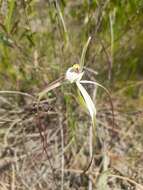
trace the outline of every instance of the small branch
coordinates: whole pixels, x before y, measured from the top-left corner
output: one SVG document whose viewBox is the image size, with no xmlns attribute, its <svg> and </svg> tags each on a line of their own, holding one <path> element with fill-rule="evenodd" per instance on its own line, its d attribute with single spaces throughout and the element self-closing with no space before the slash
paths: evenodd
<svg viewBox="0 0 143 190">
<path fill-rule="evenodd" d="M 0 91 L 0 94 L 16 94 L 26 96 L 31 98 L 34 99 L 34 96 L 31 95 L 27 93 L 19 91 Z"/>
</svg>

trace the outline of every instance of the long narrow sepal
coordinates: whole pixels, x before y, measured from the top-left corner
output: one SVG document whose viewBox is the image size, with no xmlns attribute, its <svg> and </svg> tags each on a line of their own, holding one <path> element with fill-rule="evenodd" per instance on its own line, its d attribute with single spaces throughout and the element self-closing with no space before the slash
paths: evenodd
<svg viewBox="0 0 143 190">
<path fill-rule="evenodd" d="M 110 100 L 111 107 L 113 116 L 113 128 L 115 126 L 115 122 L 114 113 L 114 108 L 112 100 L 110 93 L 107 88 L 106 88 L 102 85 L 97 82 L 93 81 L 84 80 L 80 80 L 80 83 L 85 84 L 93 84 L 93 85 L 101 87 L 103 90 L 104 88 L 104 90 L 107 94 Z"/>
<path fill-rule="evenodd" d="M 50 91 L 56 88 L 61 86 L 64 82 L 65 78 L 63 75 L 62 77 L 61 77 L 58 79 L 54 81 L 47 86 L 47 88 L 46 88 L 41 92 L 38 94 L 38 101 L 40 101 L 44 95 L 48 93 Z"/>
<path fill-rule="evenodd" d="M 94 104 L 91 98 L 84 87 L 83 88 L 82 84 L 79 83 L 81 82 L 76 82 L 76 84 L 81 93 L 83 97 L 89 112 L 92 119 L 92 122 L 94 122 L 96 114 L 96 109 Z"/>
</svg>

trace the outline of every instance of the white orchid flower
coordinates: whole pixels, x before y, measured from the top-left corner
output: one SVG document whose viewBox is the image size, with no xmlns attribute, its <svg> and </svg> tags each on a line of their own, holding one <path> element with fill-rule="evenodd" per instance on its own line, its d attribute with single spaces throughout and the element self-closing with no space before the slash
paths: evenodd
<svg viewBox="0 0 143 190">
<path fill-rule="evenodd" d="M 96 115 L 96 109 L 94 104 L 90 96 L 84 87 L 81 83 L 82 83 L 86 82 L 84 83 L 93 82 L 91 81 L 83 81 L 81 80 L 84 73 L 84 71 L 83 73 L 80 69 L 80 66 L 77 64 L 74 65 L 67 70 L 66 75 L 66 79 L 71 83 L 76 83 L 77 86 L 83 97 L 86 104 L 88 110 L 90 114 L 92 121 L 93 122 Z"/>
<path fill-rule="evenodd" d="M 66 70 L 65 76 L 62 76 L 58 79 L 50 84 L 46 89 L 39 93 L 38 100 L 38 104 L 43 96 L 50 91 L 60 86 L 64 83 L 65 79 L 69 82 L 72 83 L 76 83 L 77 86 L 83 97 L 86 104 L 88 110 L 92 119 L 93 127 L 95 124 L 96 108 L 90 96 L 82 84 L 90 84 L 101 87 L 107 93 L 109 98 L 110 98 L 110 101 L 112 109 L 112 114 L 113 112 L 113 106 L 111 97 L 109 91 L 103 86 L 97 82 L 93 81 L 83 80 L 81 80 L 84 74 L 83 68 L 84 66 L 85 57 L 88 46 L 91 40 L 91 37 L 89 37 L 83 49 L 80 61 L 80 64 L 76 64 Z M 113 118 L 113 127 L 114 125 L 114 116 Z"/>
<path fill-rule="evenodd" d="M 81 68 L 79 64 L 75 64 L 66 71 L 65 78 L 68 82 L 72 83 L 76 83 L 77 87 L 81 93 L 83 97 L 86 104 L 88 110 L 91 117 L 93 123 L 95 121 L 96 111 L 95 105 L 94 104 L 90 96 L 82 84 L 85 83 L 93 84 L 96 85 L 101 86 L 97 83 L 92 81 L 82 80 L 81 80 L 84 74 L 84 73 Z M 40 102 L 40 100 L 45 94 L 51 90 L 56 88 L 62 85 L 64 80 L 62 76 L 61 79 L 59 79 L 50 84 L 45 90 L 39 93 L 39 97 L 38 102 Z"/>
</svg>

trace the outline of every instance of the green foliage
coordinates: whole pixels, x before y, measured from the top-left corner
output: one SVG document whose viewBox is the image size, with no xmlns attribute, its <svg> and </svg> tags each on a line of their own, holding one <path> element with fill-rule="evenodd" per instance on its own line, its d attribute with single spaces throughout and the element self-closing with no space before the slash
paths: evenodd
<svg viewBox="0 0 143 190">
<path fill-rule="evenodd" d="M 7 13 L 5 17 L 4 24 L 8 34 L 9 32 L 10 34 L 12 27 L 12 25 L 13 21 L 12 23 L 13 17 L 13 16 L 15 9 L 15 0 L 10 0 L 6 3 L 8 3 L 7 12 Z"/>
<path fill-rule="evenodd" d="M 8 1 L 1 1 L 0 8 L 1 12 L 0 15 L 1 19 L 0 26 L 1 31 L 0 34 L 0 67 L 1 81 L 0 79 L 1 88 L 7 87 L 13 89 L 31 89 L 35 91 L 51 81 L 59 77 L 67 68 L 75 63 L 79 63 L 82 48 L 89 36 L 91 36 L 91 43 L 87 53 L 85 62 L 87 66 L 99 71 L 100 74 L 98 78 L 103 82 L 107 77 L 107 73 L 111 72 L 112 83 L 117 81 L 132 80 L 137 80 L 142 78 L 142 40 L 143 32 L 142 28 L 143 4 L 143 0 L 119 1 L 99 1 L 95 0 L 91 1 L 63 1 L 54 3 L 50 2 L 30 1 L 20 1 L 10 0 Z M 8 78 L 7 82 L 2 79 Z"/>
</svg>

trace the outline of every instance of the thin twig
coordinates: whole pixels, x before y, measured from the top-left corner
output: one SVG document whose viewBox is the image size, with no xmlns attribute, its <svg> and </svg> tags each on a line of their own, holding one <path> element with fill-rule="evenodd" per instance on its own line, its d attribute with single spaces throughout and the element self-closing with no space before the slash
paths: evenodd
<svg viewBox="0 0 143 190">
<path fill-rule="evenodd" d="M 0 91 L 0 94 L 16 94 L 25 96 L 29 97 L 33 99 L 35 99 L 34 96 L 31 95 L 27 93 L 19 91 L 10 91 L 4 90 L 6 91 Z"/>
<path fill-rule="evenodd" d="M 60 113 L 60 117 L 59 120 L 60 124 L 61 138 L 61 152 L 62 150 L 61 155 L 61 190 L 64 190 L 64 161 L 65 163 L 64 156 L 64 132 L 62 122 L 62 117 Z"/>
</svg>

